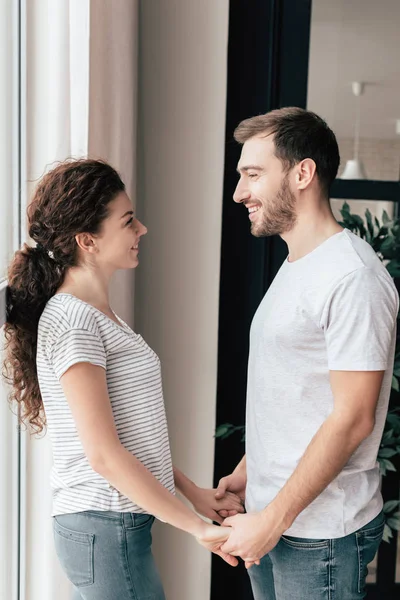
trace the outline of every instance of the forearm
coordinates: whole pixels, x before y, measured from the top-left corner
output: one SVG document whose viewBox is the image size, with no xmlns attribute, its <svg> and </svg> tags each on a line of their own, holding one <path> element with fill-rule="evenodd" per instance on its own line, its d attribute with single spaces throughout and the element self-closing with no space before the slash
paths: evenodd
<svg viewBox="0 0 400 600">
<path fill-rule="evenodd" d="M 290 527 L 295 519 L 335 478 L 339 474 L 361 442 L 368 434 L 365 430 L 353 422 L 344 423 L 342 419 L 333 413 L 322 425 L 308 446 L 297 467 L 284 486 L 269 506 L 275 508 L 282 522 L 282 529 L 286 530 Z"/>
<path fill-rule="evenodd" d="M 246 460 L 246 456 L 245 454 L 234 470 L 233 473 L 239 475 L 247 480 L 247 473 Z"/>
<path fill-rule="evenodd" d="M 173 469 L 175 485 L 177 490 L 185 497 L 192 502 L 197 488 L 196 484 L 189 479 L 184 473 L 174 466 Z"/>
<path fill-rule="evenodd" d="M 200 533 L 205 522 L 200 518 L 162 485 L 141 462 L 121 445 L 103 452 L 102 456 L 92 467 L 123 494 L 147 512 L 172 525 L 196 536 Z"/>
</svg>

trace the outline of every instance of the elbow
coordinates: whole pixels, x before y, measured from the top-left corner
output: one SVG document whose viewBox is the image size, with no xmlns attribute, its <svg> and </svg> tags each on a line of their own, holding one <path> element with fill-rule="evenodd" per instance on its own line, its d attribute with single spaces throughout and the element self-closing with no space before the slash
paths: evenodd
<svg viewBox="0 0 400 600">
<path fill-rule="evenodd" d="M 366 439 L 371 435 L 374 429 L 375 425 L 375 417 L 365 417 L 362 421 L 358 423 L 357 429 L 357 436 L 360 444 L 362 442 Z"/>
<path fill-rule="evenodd" d="M 90 467 L 97 473 L 104 476 L 107 469 L 107 460 L 103 453 L 92 453 L 87 456 Z"/>
<path fill-rule="evenodd" d="M 115 462 L 115 456 L 119 449 L 118 445 L 111 448 L 105 448 L 101 447 L 94 449 L 87 453 L 88 462 L 93 470 L 103 477 L 107 479 L 109 474 L 113 471 L 113 466 L 112 466 Z"/>
</svg>

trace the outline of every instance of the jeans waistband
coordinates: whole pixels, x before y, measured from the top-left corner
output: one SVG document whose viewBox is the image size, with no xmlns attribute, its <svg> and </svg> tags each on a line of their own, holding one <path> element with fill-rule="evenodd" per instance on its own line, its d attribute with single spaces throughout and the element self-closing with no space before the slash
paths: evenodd
<svg viewBox="0 0 400 600">
<path fill-rule="evenodd" d="M 123 512 L 111 511 L 107 511 L 89 510 L 82 513 L 91 516 L 97 517 L 102 519 L 116 521 L 122 524 L 126 527 L 134 527 L 138 520 L 149 518 L 149 515 L 142 513 Z"/>
</svg>

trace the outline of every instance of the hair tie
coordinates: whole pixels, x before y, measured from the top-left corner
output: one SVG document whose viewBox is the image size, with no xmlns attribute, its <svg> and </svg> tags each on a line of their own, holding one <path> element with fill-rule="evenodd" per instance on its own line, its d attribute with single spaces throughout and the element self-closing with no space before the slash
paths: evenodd
<svg viewBox="0 0 400 600">
<path fill-rule="evenodd" d="M 45 248 L 41 243 L 37 243 L 35 248 L 37 252 L 42 253 L 40 254 L 45 255 L 54 261 L 54 253 L 51 251 Z"/>
</svg>

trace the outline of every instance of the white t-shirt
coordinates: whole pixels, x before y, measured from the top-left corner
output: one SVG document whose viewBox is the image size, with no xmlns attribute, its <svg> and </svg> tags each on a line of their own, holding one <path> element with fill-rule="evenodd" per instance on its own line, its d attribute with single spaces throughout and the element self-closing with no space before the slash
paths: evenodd
<svg viewBox="0 0 400 600">
<path fill-rule="evenodd" d="M 246 505 L 248 512 L 261 510 L 272 501 L 294 471 L 312 438 L 333 410 L 334 401 L 329 380 L 329 370 L 360 371 L 386 370 L 376 412 L 376 424 L 370 436 L 362 442 L 339 475 L 298 517 L 286 533 L 297 537 L 320 538 L 335 538 L 348 535 L 372 520 L 381 511 L 380 476 L 377 455 L 386 417 L 392 379 L 398 306 L 398 295 L 392 279 L 370 245 L 347 229 L 328 239 L 309 254 L 294 262 L 285 261 L 256 312 L 251 326 L 247 398 L 246 435 L 247 478 Z"/>
<path fill-rule="evenodd" d="M 71 412 L 60 383 L 61 376 L 73 365 L 80 362 L 87 362 L 105 368 L 109 397 L 119 438 L 124 447 L 137 457 L 167 489 L 174 494 L 174 482 L 162 388 L 160 361 L 141 336 L 135 333 L 120 319 L 120 325 L 92 306 L 69 294 L 61 293 L 52 297 L 47 304 L 39 322 L 37 357 L 38 378 L 53 449 L 53 466 L 51 476 L 51 484 L 53 491 L 53 515 L 91 510 L 104 510 L 141 513 L 145 511 L 115 489 L 100 475 L 92 469 L 83 450 Z"/>
</svg>

